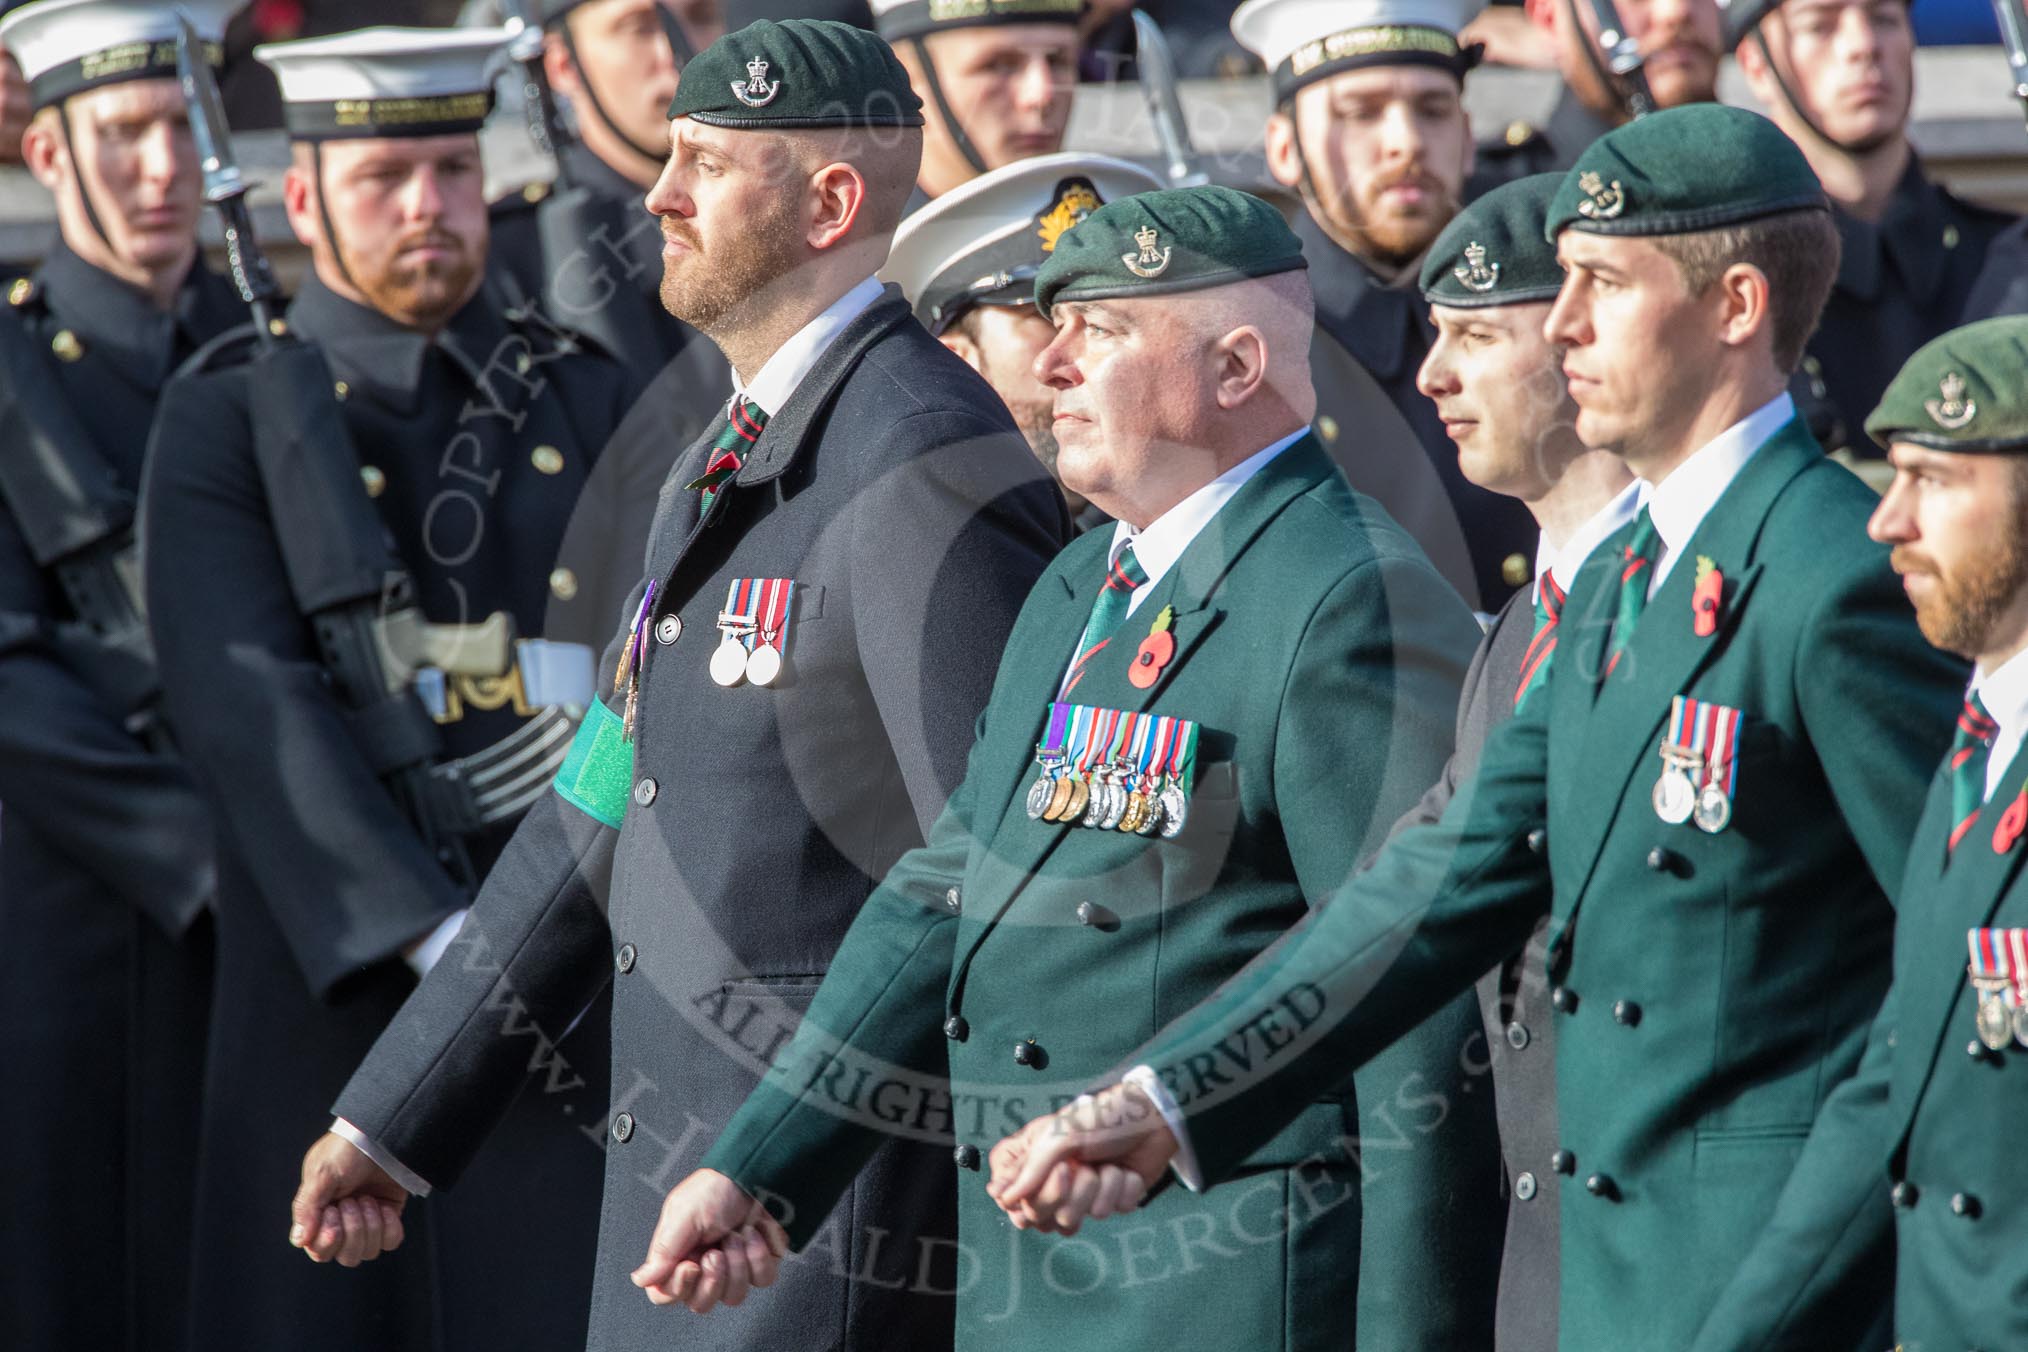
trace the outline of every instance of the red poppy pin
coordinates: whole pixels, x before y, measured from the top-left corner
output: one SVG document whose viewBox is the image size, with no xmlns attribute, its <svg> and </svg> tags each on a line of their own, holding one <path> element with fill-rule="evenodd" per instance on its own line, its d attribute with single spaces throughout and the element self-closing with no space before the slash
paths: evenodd
<svg viewBox="0 0 2028 1352">
<path fill-rule="evenodd" d="M 1697 572 L 1693 600 L 1693 630 L 1697 637 L 1711 637 L 1717 629 L 1724 588 L 1724 575 L 1708 556 L 1698 556 L 1696 563 Z"/>
<path fill-rule="evenodd" d="M 1153 622 L 1149 634 L 1140 645 L 1128 674 L 1129 681 L 1137 689 L 1147 689 L 1153 686 L 1174 654 L 1176 645 L 1171 629 L 1173 618 L 1173 607 L 1165 606 Z"/>
<path fill-rule="evenodd" d="M 2028 785 L 2022 791 L 2003 813 L 1995 829 L 1993 837 L 1993 847 L 1996 854 L 2004 854 L 2010 851 L 2028 826 Z"/>
</svg>

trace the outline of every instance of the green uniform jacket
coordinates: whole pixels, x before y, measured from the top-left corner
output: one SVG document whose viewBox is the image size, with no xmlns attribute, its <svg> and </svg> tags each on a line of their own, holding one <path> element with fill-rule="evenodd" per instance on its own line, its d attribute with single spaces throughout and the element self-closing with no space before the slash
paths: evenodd
<svg viewBox="0 0 2028 1352">
<path fill-rule="evenodd" d="M 2017 755 L 1945 868 L 1951 813 L 1950 777 L 1939 772 L 1910 849 L 1895 949 L 1895 982 L 1873 1028 L 1861 1070 L 1834 1094 L 1770 1225 L 1698 1340 L 1698 1349 L 1806 1348 L 1817 1320 L 1849 1294 L 1822 1274 L 1836 1272 L 1841 1254 L 1882 1242 L 1891 1227 L 1896 1245 L 1894 1333 L 1906 1352 L 1948 1352 L 2028 1346 L 2028 1189 L 2011 1144 L 2028 1102 L 2028 1055 L 2017 1042 L 1991 1051 L 1977 1038 L 1977 993 L 1967 978 L 1968 931 L 2028 927 L 2028 888 L 2021 877 L 2023 793 L 2028 790 L 2028 754 Z"/>
<path fill-rule="evenodd" d="M 1522 943 L 1547 907 L 1561 1148 L 1551 1164 L 1572 1177 L 1562 1191 L 1561 1347 L 1570 1352 L 1682 1352 L 1771 1211 L 1826 1097 L 1853 1069 L 1888 980 L 1891 920 L 1887 888 L 1902 877 L 1908 824 L 1949 733 L 1964 670 L 1923 643 L 1881 549 L 1863 535 L 1873 496 L 1790 422 L 1756 452 L 1703 522 L 1645 610 L 1612 679 L 1599 686 L 1627 531 L 1602 545 L 1572 586 L 1548 686 L 1488 741 L 1478 772 L 1437 825 L 1403 832 L 1373 865 L 1213 1001 L 1183 1017 L 1136 1055 L 1179 1084 L 1191 1138 L 1209 1178 L 1225 1177 L 1317 1094 Z M 1681 693 L 1744 711 L 1733 816 L 1721 834 L 1661 823 L 1650 801 L 1671 697 Z M 1879 1314 L 1875 1299 L 1849 1302 L 1816 1330 L 1815 1348 L 1848 1347 Z M 1710 559 L 1726 581 L 1714 631 L 1700 638 L 1692 627 L 1697 555 Z M 1294 1040 L 1292 1009 L 1309 1018 Z"/>
<path fill-rule="evenodd" d="M 1202 1196 L 1172 1186 L 1127 1223 L 1064 1238 L 1014 1231 L 985 1191 L 981 1156 L 1003 1135 L 1102 1081 L 1138 1043 L 1211 992 L 1340 885 L 1441 768 L 1475 627 L 1461 602 L 1397 525 L 1351 488 L 1309 436 L 1269 462 L 1211 521 L 1097 657 L 1071 698 L 1085 704 L 1194 718 L 1202 729 L 1188 823 L 1173 841 L 1031 820 L 1024 807 L 1042 727 L 1104 576 L 1111 532 L 1095 532 L 1063 553 L 1033 590 L 1006 649 L 963 783 L 923 849 L 903 857 L 855 921 L 797 1037 L 704 1161 L 754 1192 L 788 1199 L 800 1248 L 876 1144 L 894 1132 L 954 1134 L 960 1198 L 959 1346 L 1060 1350 L 1072 1330 L 1142 1346 L 1336 1348 L 1360 1347 L 1439 1350 L 1488 1345 L 1504 1204 L 1476 1006 L 1462 983 L 1433 1019 L 1355 1078 L 1341 1071 L 1316 1085 L 1286 1130 L 1247 1149 L 1241 1186 Z M 1174 609 L 1175 655 L 1145 691 L 1125 679 L 1137 648 L 1165 607 Z"/>
</svg>

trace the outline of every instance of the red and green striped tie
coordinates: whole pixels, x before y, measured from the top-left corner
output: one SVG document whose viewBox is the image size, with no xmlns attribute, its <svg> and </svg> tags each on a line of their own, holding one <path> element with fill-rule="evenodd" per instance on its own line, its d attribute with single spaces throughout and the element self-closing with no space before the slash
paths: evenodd
<svg viewBox="0 0 2028 1352">
<path fill-rule="evenodd" d="M 1090 663 L 1105 646 L 1126 615 L 1133 591 L 1149 579 L 1134 556 L 1132 546 L 1129 542 L 1111 563 L 1080 641 L 1078 654 L 1065 679 L 1059 698 L 1067 697 L 1082 678 Z"/>
<path fill-rule="evenodd" d="M 1952 811 L 1954 824 L 1947 844 L 1947 860 L 1976 819 L 1984 806 L 1987 769 L 1991 750 L 1998 728 L 1975 693 L 1968 694 L 1958 720 L 1947 764 L 1951 778 Z"/>
<path fill-rule="evenodd" d="M 1610 676 L 1630 641 L 1636 625 L 1647 604 L 1650 585 L 1661 550 L 1661 541 L 1647 508 L 1643 506 L 1637 514 L 1630 536 L 1623 550 L 1619 603 L 1612 638 L 1612 647 L 1603 675 Z"/>
<path fill-rule="evenodd" d="M 686 487 L 701 491 L 700 516 L 708 513 L 722 485 L 738 473 L 750 448 L 757 440 L 768 420 L 768 414 L 742 393 L 732 401 L 725 421 L 714 440 L 704 474 Z"/>
<path fill-rule="evenodd" d="M 1540 579 L 1534 606 L 1536 622 L 1532 640 L 1524 658 L 1514 698 L 1515 710 L 1519 710 L 1527 696 L 1545 681 L 1551 657 L 1557 645 L 1560 616 L 1566 595 L 1551 573 L 1545 572 Z"/>
</svg>

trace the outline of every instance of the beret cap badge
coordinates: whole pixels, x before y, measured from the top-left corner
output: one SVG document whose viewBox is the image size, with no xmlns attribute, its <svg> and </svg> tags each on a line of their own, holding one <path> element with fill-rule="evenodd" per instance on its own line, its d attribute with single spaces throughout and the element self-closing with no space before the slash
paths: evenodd
<svg viewBox="0 0 2028 1352">
<path fill-rule="evenodd" d="M 1941 427 L 1947 430 L 1962 429 L 1977 415 L 1977 402 L 1965 398 L 1967 388 L 1965 380 L 1958 372 L 1952 371 L 1942 377 L 1939 388 L 1942 399 L 1926 400 L 1924 406 L 1930 417 Z"/>
<path fill-rule="evenodd" d="M 1587 170 L 1580 177 L 1579 186 L 1586 199 L 1577 205 L 1579 213 L 1590 220 L 1611 220 L 1621 215 L 1627 204 L 1625 193 L 1619 180 L 1613 180 L 1608 187 L 1598 172 Z"/>
<path fill-rule="evenodd" d="M 1131 253 L 1121 255 L 1121 260 L 1135 276 L 1145 279 L 1160 277 L 1170 265 L 1173 246 L 1156 251 L 1159 237 L 1156 228 L 1144 225 L 1134 233 L 1134 239 L 1139 251 L 1138 255 Z"/>
<path fill-rule="evenodd" d="M 1497 285 L 1501 269 L 1498 261 L 1487 265 L 1485 248 L 1477 240 L 1468 244 L 1464 252 L 1464 265 L 1453 269 L 1453 275 L 1462 286 L 1475 293 L 1487 292 Z"/>
<path fill-rule="evenodd" d="M 780 93 L 781 80 L 770 83 L 766 78 L 770 63 L 762 58 L 756 57 L 747 62 L 748 79 L 743 82 L 735 81 L 730 83 L 731 92 L 744 105 L 756 108 L 766 106 Z"/>
</svg>

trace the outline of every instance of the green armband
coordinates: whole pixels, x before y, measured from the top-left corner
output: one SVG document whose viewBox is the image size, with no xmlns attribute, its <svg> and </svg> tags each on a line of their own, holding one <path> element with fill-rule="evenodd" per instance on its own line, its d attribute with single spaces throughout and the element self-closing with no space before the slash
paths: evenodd
<svg viewBox="0 0 2028 1352">
<path fill-rule="evenodd" d="M 617 830 L 621 826 L 633 779 L 634 747 L 623 735 L 622 718 L 594 697 L 554 782 L 555 791 L 567 802 L 594 819 Z"/>
</svg>

